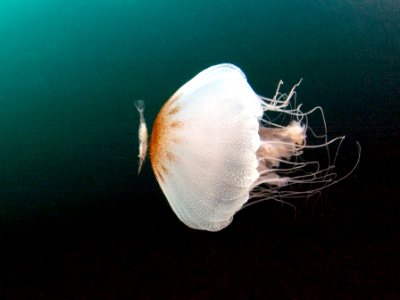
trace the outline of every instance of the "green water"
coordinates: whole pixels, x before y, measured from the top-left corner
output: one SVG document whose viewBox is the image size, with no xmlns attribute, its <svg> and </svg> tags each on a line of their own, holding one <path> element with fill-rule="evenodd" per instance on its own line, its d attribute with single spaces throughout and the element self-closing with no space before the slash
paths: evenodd
<svg viewBox="0 0 400 300">
<path fill-rule="evenodd" d="M 155 209 L 168 208 L 147 163 L 140 177 L 136 177 L 137 133 L 138 117 L 133 100 L 144 99 L 147 107 L 145 114 L 150 127 L 161 105 L 179 87 L 203 69 L 217 63 L 230 62 L 239 66 L 246 74 L 251 85 L 260 95 L 273 96 L 278 79 L 283 79 L 288 87 L 300 78 L 304 79 L 297 98 L 308 108 L 318 105 L 324 107 L 328 124 L 333 135 L 344 134 L 367 144 L 365 160 L 374 161 L 383 140 L 388 141 L 388 153 L 397 149 L 398 126 L 392 120 L 399 118 L 399 70 L 400 46 L 399 6 L 396 1 L 221 1 L 37 1 L 1 1 L 0 6 L 0 224 L 11 226 L 58 220 L 73 223 L 75 219 L 105 220 L 110 210 L 116 219 L 121 211 L 130 211 L 134 216 L 143 206 L 143 197 L 152 202 Z"/>
</svg>

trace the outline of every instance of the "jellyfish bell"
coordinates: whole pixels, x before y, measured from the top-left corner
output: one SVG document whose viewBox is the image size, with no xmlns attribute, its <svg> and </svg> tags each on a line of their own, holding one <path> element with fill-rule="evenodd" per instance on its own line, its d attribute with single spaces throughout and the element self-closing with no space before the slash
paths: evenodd
<svg viewBox="0 0 400 300">
<path fill-rule="evenodd" d="M 150 157 L 152 168 L 164 194 L 173 210 L 180 220 L 191 228 L 212 231 L 219 231 L 231 223 L 234 215 L 247 204 L 266 199 L 282 199 L 278 196 L 294 197 L 315 192 L 332 182 L 333 178 L 330 166 L 320 171 L 318 162 L 304 162 L 297 159 L 306 148 L 323 147 L 336 140 L 325 141 L 319 145 L 310 146 L 306 145 L 307 115 L 300 110 L 301 106 L 292 107 L 291 100 L 295 99 L 295 89 L 300 82 L 293 87 L 289 94 L 281 94 L 279 90 L 282 82 L 280 82 L 274 97 L 270 99 L 257 95 L 249 85 L 243 72 L 237 67 L 231 64 L 219 64 L 204 70 L 176 91 L 161 109 L 154 122 L 150 144 Z M 306 191 L 297 192 L 285 188 L 293 184 L 316 182 L 323 185 Z M 274 112 L 289 115 L 291 120 L 286 126 L 277 124 L 266 115 L 270 112 Z M 303 170 L 312 163 L 317 167 L 313 172 Z"/>
</svg>

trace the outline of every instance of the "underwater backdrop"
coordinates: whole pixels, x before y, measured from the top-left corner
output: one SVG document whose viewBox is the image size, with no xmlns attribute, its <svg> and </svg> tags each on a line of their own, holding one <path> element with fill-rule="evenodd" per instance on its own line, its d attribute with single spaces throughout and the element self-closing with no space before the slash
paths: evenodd
<svg viewBox="0 0 400 300">
<path fill-rule="evenodd" d="M 0 3 L 0 299 L 24 299 L 39 295 L 41 299 L 84 298 L 106 299 L 128 296 L 144 299 L 165 297 L 191 299 L 227 298 L 260 299 L 280 297 L 318 299 L 326 295 L 336 298 L 391 298 L 399 294 L 400 274 L 400 212 L 397 163 L 400 146 L 400 4 L 394 0 L 318 0 L 230 1 L 96 0 L 87 1 L 13 0 Z M 280 78 L 285 82 L 284 91 L 303 78 L 297 90 L 297 101 L 309 109 L 318 105 L 324 108 L 329 137 L 347 135 L 338 155 L 336 172 L 343 177 L 353 167 L 358 155 L 356 141 L 362 145 L 361 163 L 355 173 L 314 199 L 300 199 L 292 203 L 297 208 L 268 201 L 239 212 L 231 226 L 217 234 L 188 229 L 175 217 L 155 179 L 148 160 L 138 177 L 137 170 L 139 116 L 135 108 L 135 99 L 145 99 L 145 115 L 149 129 L 163 103 L 182 85 L 206 67 L 223 62 L 233 63 L 244 71 L 251 86 L 260 95 L 272 97 Z"/>
</svg>

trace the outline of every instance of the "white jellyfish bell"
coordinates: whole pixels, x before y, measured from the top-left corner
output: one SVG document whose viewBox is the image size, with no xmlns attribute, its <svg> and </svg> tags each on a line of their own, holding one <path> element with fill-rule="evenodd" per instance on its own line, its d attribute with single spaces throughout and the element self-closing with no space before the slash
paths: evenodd
<svg viewBox="0 0 400 300">
<path fill-rule="evenodd" d="M 249 85 L 243 72 L 237 67 L 231 64 L 219 64 L 204 70 L 184 85 L 167 101 L 158 114 L 153 127 L 150 144 L 150 156 L 152 168 L 164 194 L 173 210 L 180 220 L 191 228 L 212 231 L 219 231 L 231 223 L 234 215 L 244 206 L 261 200 L 270 199 L 283 200 L 284 197 L 294 197 L 311 194 L 335 182 L 331 163 L 326 169 L 320 169 L 318 162 L 304 162 L 298 158 L 306 148 L 324 147 L 335 141 L 340 141 L 345 137 L 340 137 L 329 141 L 325 140 L 319 145 L 306 145 L 307 120 L 306 116 L 313 111 L 302 113 L 300 106 L 292 107 L 297 83 L 287 95 L 279 92 L 281 81 L 274 97 L 270 99 L 257 95 Z M 279 125 L 268 118 L 268 112 L 276 112 L 290 116 L 290 120 L 286 126 Z M 314 187 L 301 191 L 289 189 L 292 184 L 319 183 Z M 313 171 L 308 170 L 310 164 L 314 166 Z"/>
</svg>

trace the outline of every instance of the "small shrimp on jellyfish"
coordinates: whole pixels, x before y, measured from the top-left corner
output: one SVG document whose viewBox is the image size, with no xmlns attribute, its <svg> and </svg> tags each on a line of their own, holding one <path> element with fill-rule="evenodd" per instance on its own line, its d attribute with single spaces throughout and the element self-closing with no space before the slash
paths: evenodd
<svg viewBox="0 0 400 300">
<path fill-rule="evenodd" d="M 287 197 L 292 198 L 315 193 L 336 182 L 332 164 L 321 170 L 319 163 L 301 161 L 299 156 L 307 149 L 326 147 L 334 141 L 342 141 L 344 137 L 339 137 L 329 141 L 325 138 L 320 145 L 306 145 L 306 133 L 308 128 L 307 115 L 319 108 L 306 112 L 301 112 L 301 104 L 294 108 L 295 89 L 300 83 L 296 84 L 287 95 L 279 92 L 282 81 L 278 84 L 275 96 L 271 99 L 257 95 L 248 83 L 244 73 L 237 67 L 231 64 L 220 64 L 208 68 L 200 73 L 176 91 L 161 109 L 155 120 L 152 131 L 150 146 L 150 154 L 151 164 L 157 180 L 173 211 L 182 222 L 193 229 L 212 231 L 218 231 L 228 226 L 237 212 L 245 206 L 261 200 L 274 199 L 282 201 Z M 278 124 L 268 117 L 268 113 L 277 113 L 290 116 L 290 120 L 286 126 Z M 306 183 L 312 186 L 307 190 L 296 191 L 290 188 Z M 314 167 L 313 171 L 308 170 L 310 166 Z"/>
</svg>

